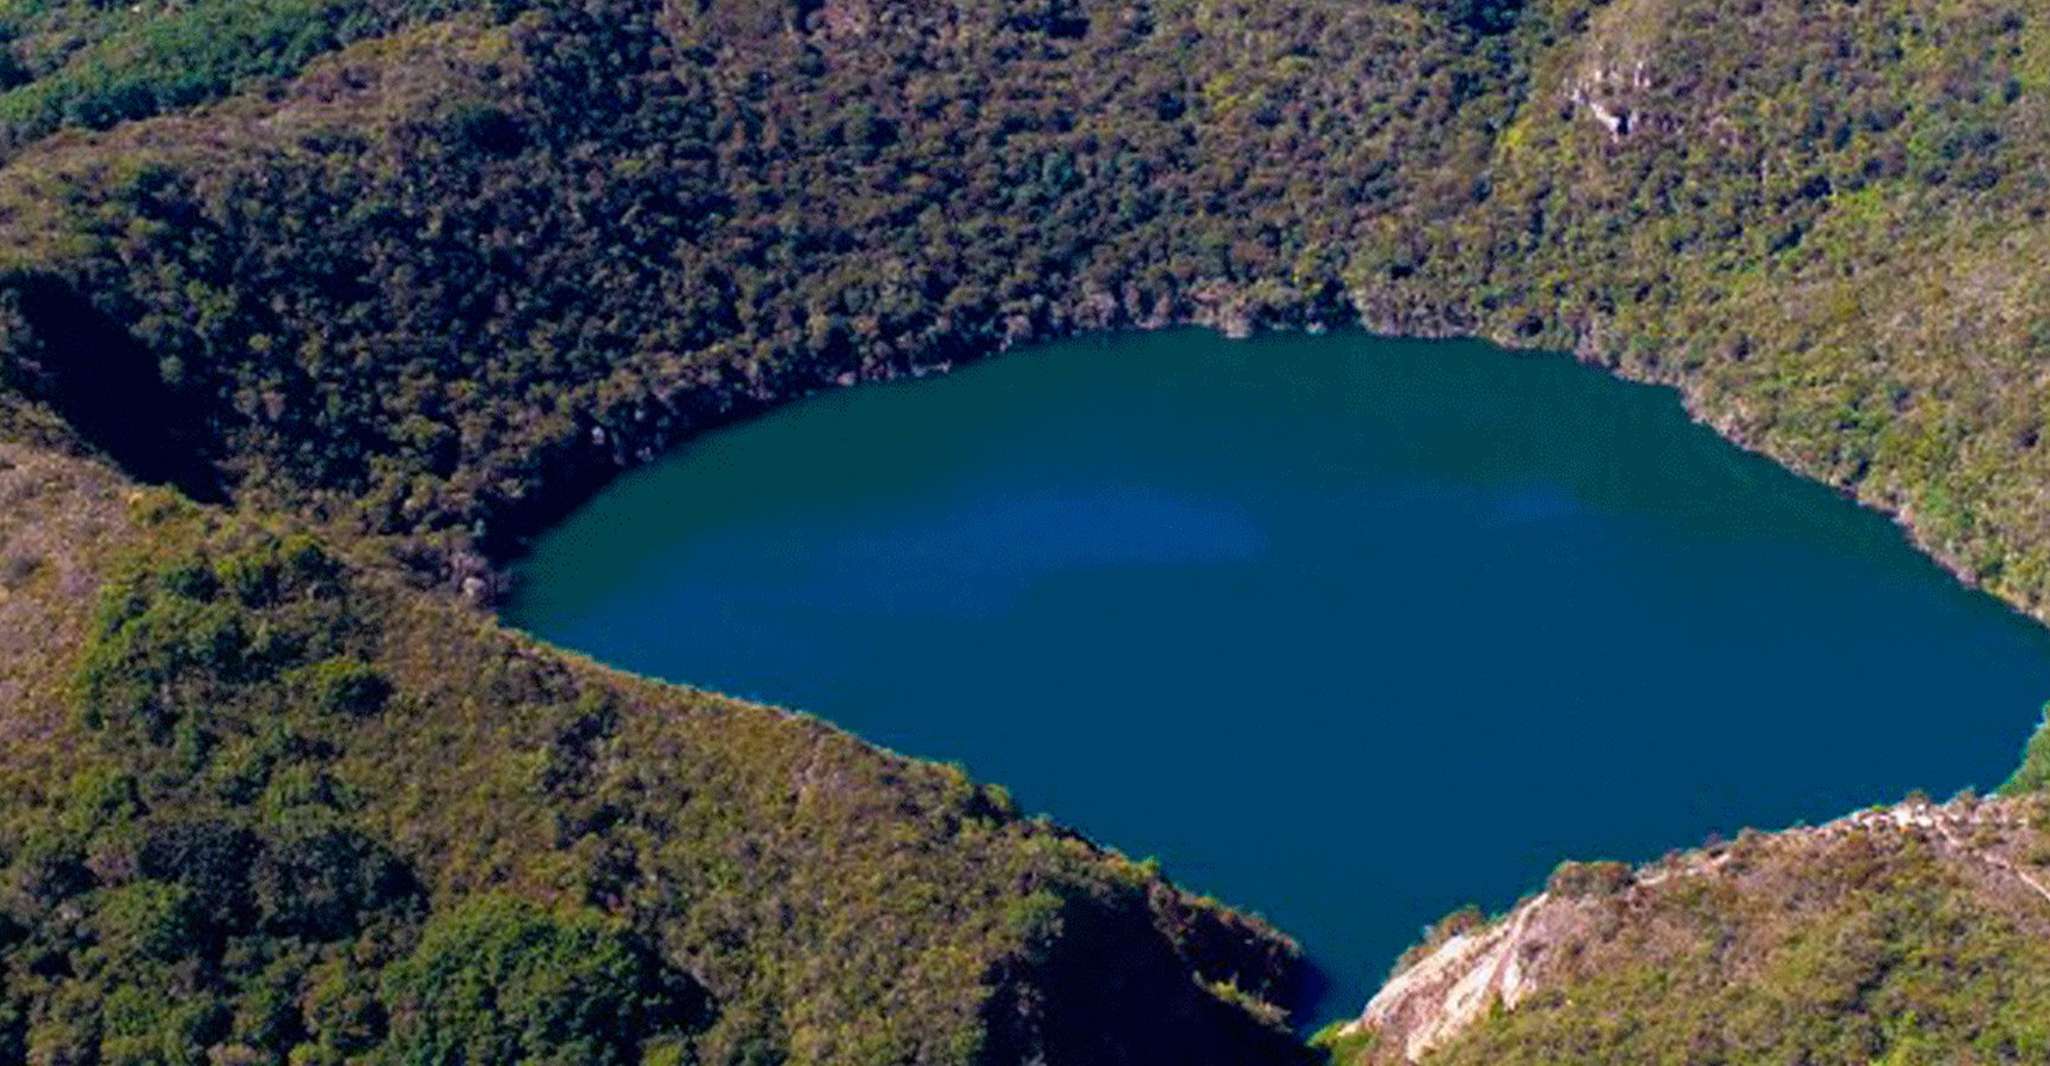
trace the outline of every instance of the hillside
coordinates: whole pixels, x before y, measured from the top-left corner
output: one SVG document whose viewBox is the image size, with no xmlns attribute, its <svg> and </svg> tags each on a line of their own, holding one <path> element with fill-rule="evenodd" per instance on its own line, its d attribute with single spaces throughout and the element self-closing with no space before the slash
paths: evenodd
<svg viewBox="0 0 2050 1066">
<path fill-rule="evenodd" d="M 690 434 L 809 391 L 946 365 L 1071 331 L 1195 321 L 1230 330 L 1345 323 L 1570 350 L 1628 376 L 1671 383 L 1720 432 L 1893 513 L 1947 566 L 2041 618 L 2050 607 L 2050 459 L 2044 458 L 2046 28 L 2039 11 L 1994 0 L 1723 4 L 1717 0 L 1174 0 L 1126 6 L 1088 0 L 213 1 L 112 7 L 48 0 L 0 6 L 0 405 L 7 554 L 0 558 L 1 1059 L 43 1062 L 448 1062 L 463 1054 L 559 1061 L 1250 1061 L 1294 1056 L 1267 1001 L 1288 999 L 1294 950 L 1273 931 L 1177 893 L 1149 871 L 1013 812 L 997 792 L 783 713 L 624 677 L 505 632 L 451 594 L 487 601 L 508 554 L 611 477 Z M 1892 1009 L 1915 1009 L 1943 1048 L 1971 1026 L 1913 981 Z M 1971 905 L 1940 877 L 1866 889 L 1903 907 Z M 1630 1059 L 1639 1037 L 1575 1023 L 1582 1058 Z M 1488 1047 L 1557 1048 L 1529 1012 Z M 477 1003 L 474 972 L 523 987 L 519 1003 Z M 1989 962 L 2025 985 L 2042 960 L 2003 948 Z M 1789 1038 L 1824 1062 L 1854 1054 L 1822 1032 Z M 602 1034 L 578 1002 L 642 1020 Z M 1826 930 L 1841 914 L 1796 911 L 1796 928 Z M 1690 1023 L 1646 1008 L 1641 1032 Z M 1800 890 L 1791 872 L 1756 898 Z"/>
<path fill-rule="evenodd" d="M 1295 947 L 1264 926 L 1176 892 L 1149 870 L 1015 812 L 1002 791 L 968 782 L 957 770 L 895 758 L 808 718 L 626 677 L 540 647 L 441 597 L 423 596 L 289 525 L 238 517 L 129 485 L 100 466 L 0 449 L 0 540 L 6 752 L 0 771 L 0 1062 L 737 1062 L 792 1061 L 1289 1061 L 1299 1053 L 1261 997 L 1285 998 L 1299 977 Z"/>
<path fill-rule="evenodd" d="M 2029 610 L 2045 596 L 2036 391 L 2042 35 L 2016 3 L 1760 5 L 1691 2 L 1168 4 L 1155 7 L 719 3 L 657 7 L 616 0 L 612 7 L 407 5 L 347 19 L 314 5 L 263 10 L 298 27 L 238 49 L 210 36 L 212 76 L 154 85 L 156 57 L 205 15 L 243 25 L 239 5 L 68 21 L 57 4 L 12 31 L 28 81 L 4 97 L 14 142 L 0 186 L 11 378 L 137 470 L 247 502 L 304 507 L 373 532 L 506 545 L 586 496 L 597 482 L 693 430 L 811 388 L 961 360 L 1037 336 L 1190 319 L 1226 327 L 1345 321 L 1575 350 L 1630 375 L 1675 383 L 1725 433 L 1905 516 L 1922 543 L 1965 575 Z M 85 86 L 158 119 L 113 125 L 105 106 L 48 104 Z M 76 344 L 107 352 L 93 364 L 127 389 L 70 382 Z M 174 414 L 139 440 L 115 396 Z M 224 103 L 175 109 L 239 87 Z"/>
<path fill-rule="evenodd" d="M 1914 801 L 1855 814 L 1821 827 L 1745 836 L 1633 870 L 1616 863 L 1562 864 L 1545 889 L 1492 923 L 1464 913 L 1442 923 L 1354 1023 L 1332 1034 L 1340 1062 L 1520 1064 L 1600 1060 L 1627 1062 L 2032 1062 L 2050 1055 L 2044 1009 L 2050 986 L 2044 936 L 2050 916 L 2050 856 L 2041 799 Z"/>
</svg>

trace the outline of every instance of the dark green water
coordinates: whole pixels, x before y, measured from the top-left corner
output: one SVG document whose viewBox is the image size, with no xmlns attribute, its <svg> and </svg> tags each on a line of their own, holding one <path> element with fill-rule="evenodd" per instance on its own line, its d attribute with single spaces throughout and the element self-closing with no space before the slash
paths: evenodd
<svg viewBox="0 0 2050 1066">
<path fill-rule="evenodd" d="M 1130 854 L 1155 856 L 1181 881 L 1268 916 L 1301 939 L 1332 983 L 1315 1014 L 1352 1014 L 1423 924 L 1464 903 L 1505 908 L 1565 857 L 1643 859 L 1740 828 L 1820 821 L 1919 787 L 1938 795 L 2002 780 L 2050 691 L 2050 635 L 1915 555 L 1888 521 L 1735 449 L 1686 419 L 1672 393 L 1619 382 L 1558 357 L 1513 356 L 1476 343 L 1398 343 L 1357 334 L 1230 341 L 1186 331 L 1063 343 L 977 365 L 948 378 L 832 393 L 707 438 L 614 486 L 536 547 L 509 619 L 520 627 L 630 669 L 807 709 L 896 750 L 953 761 Z"/>
</svg>

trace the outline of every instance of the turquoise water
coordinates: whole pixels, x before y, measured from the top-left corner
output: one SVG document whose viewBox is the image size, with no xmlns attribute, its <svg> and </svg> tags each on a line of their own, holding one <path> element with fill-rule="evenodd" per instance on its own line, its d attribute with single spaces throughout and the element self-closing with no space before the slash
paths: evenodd
<svg viewBox="0 0 2050 1066">
<path fill-rule="evenodd" d="M 1478 343 L 1400 342 L 1354 334 L 1227 341 L 1201 331 L 1063 342 L 976 365 L 946 378 L 833 392 L 707 437 L 614 485 L 534 548 L 509 620 L 541 636 L 634 670 L 806 709 L 898 751 L 949 760 L 1134 856 L 1156 856 L 1179 881 L 1265 915 L 1302 940 L 1330 983 L 1306 1018 L 1353 1014 L 1421 926 L 1462 904 L 1505 908 L 1566 857 L 1644 860 L 1717 834 L 1826 819 L 1875 801 L 2000 783 L 2050 692 L 2050 635 L 1916 555 L 1889 522 L 1691 425 L 1671 392 L 1622 383 L 1561 358 L 1511 355 Z"/>
</svg>

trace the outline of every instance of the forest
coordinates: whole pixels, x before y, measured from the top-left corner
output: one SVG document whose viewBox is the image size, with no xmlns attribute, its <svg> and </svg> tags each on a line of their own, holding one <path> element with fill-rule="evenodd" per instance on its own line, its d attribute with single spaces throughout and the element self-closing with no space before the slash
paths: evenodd
<svg viewBox="0 0 2050 1066">
<path fill-rule="evenodd" d="M 1719 3 L 1714 0 L 577 0 L 199 0 L 165 5 L 6 0 L 0 16 L 0 511 L 0 1024 L 0 1060 L 51 1063 L 1291 1062 L 1309 1057 L 1286 1024 L 1302 968 L 1287 938 L 1040 819 L 952 769 L 892 757 L 812 720 L 622 676 L 503 631 L 478 609 L 525 538 L 680 439 L 810 391 L 946 367 L 1048 336 L 1195 321 L 1228 331 L 1349 325 L 1565 350 L 1631 377 L 1671 384 L 1721 433 L 1899 516 L 1919 543 L 1960 575 L 2040 617 L 2050 606 L 2049 381 L 2050 173 L 2043 156 L 2050 22 L 2015 0 Z M 1956 920 L 1964 887 L 1919 874 L 1875 883 L 1872 863 L 1816 864 L 1814 879 L 1877 894 L 1902 919 L 1871 929 L 1825 906 L 1794 934 L 1874 942 L 1874 973 L 1830 989 L 1885 989 L 1929 1059 L 2025 1057 L 2024 1017 L 1977 1010 L 1931 958 L 2026 974 L 2042 962 L 2020 936 Z M 1570 997 L 1485 1033 L 1474 1060 L 1624 1055 L 1730 1029 L 1726 1017 L 1639 1012 L 1614 1044 L 1560 1045 Z M 1724 1007 L 1760 1024 L 1824 964 L 1792 949 Z M 1859 1062 L 1908 1043 L 1882 1033 L 1853 1048 L 1794 1030 L 1773 1056 Z M 1768 879 L 1737 896 L 1689 903 L 1741 928 L 1791 888 Z M 1656 967 L 1589 975 L 1619 1003 L 1657 1000 Z"/>
</svg>

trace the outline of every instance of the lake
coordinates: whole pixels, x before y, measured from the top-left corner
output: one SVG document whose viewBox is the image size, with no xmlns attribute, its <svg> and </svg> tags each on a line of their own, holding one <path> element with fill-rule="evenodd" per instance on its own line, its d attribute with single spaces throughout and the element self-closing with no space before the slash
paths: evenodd
<svg viewBox="0 0 2050 1066">
<path fill-rule="evenodd" d="M 1921 788 L 1939 797 L 2003 780 L 2050 693 L 2050 634 L 1914 553 L 1890 521 L 1736 448 L 1686 418 L 1673 392 L 1625 383 L 1559 356 L 1514 355 L 1476 342 L 1400 342 L 1357 333 L 1230 340 L 1188 330 L 1079 339 L 1010 354 L 941 378 L 829 392 L 689 443 L 670 458 L 621 479 L 534 547 L 506 616 L 513 625 L 631 670 L 811 711 L 888 748 L 949 761 L 1134 857 L 1154 856 L 1180 882 L 1266 916 L 1300 939 L 1329 982 L 1307 1021 L 1355 1014 L 1421 926 L 1465 903 L 1505 909 L 1565 858 L 1643 860 L 1743 828 L 1817 822 Z"/>
</svg>

